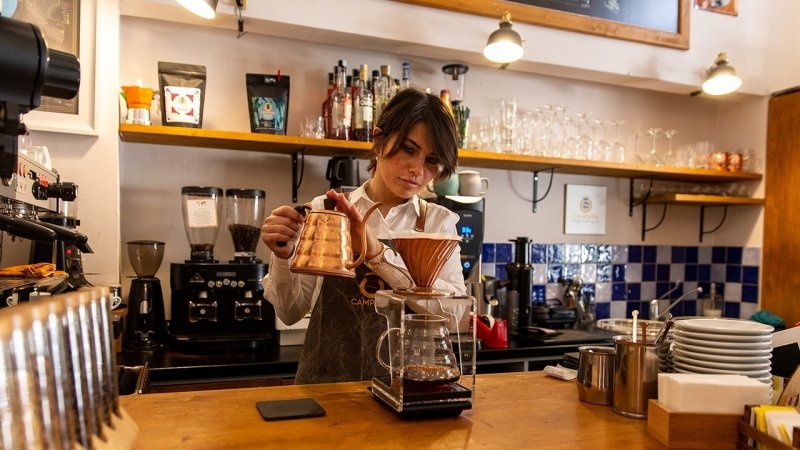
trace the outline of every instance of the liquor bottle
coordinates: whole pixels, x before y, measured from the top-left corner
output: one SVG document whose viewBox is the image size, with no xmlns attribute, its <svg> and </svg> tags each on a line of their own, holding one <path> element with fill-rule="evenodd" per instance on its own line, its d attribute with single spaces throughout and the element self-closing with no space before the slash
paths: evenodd
<svg viewBox="0 0 800 450">
<path fill-rule="evenodd" d="M 372 70 L 372 77 L 373 78 L 372 85 L 374 110 L 373 119 L 375 124 L 377 124 L 386 102 L 386 85 L 378 70 Z"/>
<path fill-rule="evenodd" d="M 331 95 L 335 87 L 335 83 L 334 72 L 328 72 L 328 86 L 326 94 L 325 99 L 322 103 L 321 112 L 321 116 L 323 117 L 323 121 L 324 133 L 326 137 L 330 135 L 330 118 L 329 114 L 330 110 L 330 101 Z M 335 66 L 334 71 L 337 70 Z"/>
<path fill-rule="evenodd" d="M 411 64 L 408 62 L 404 62 L 402 65 L 402 80 L 400 85 L 400 89 L 405 89 L 411 86 Z"/>
<path fill-rule="evenodd" d="M 383 65 L 380 67 L 381 73 L 381 78 L 385 85 L 385 103 L 389 102 L 396 92 L 396 86 L 394 78 L 391 76 L 390 71 L 391 69 L 389 65 Z"/>
<path fill-rule="evenodd" d="M 349 91 L 345 85 L 346 68 L 339 67 L 336 73 L 336 87 L 331 96 L 330 109 L 330 116 L 331 128 L 329 138 L 333 139 L 350 140 L 350 133 L 352 106 L 352 98 Z"/>
<path fill-rule="evenodd" d="M 452 103 L 450 99 L 450 93 L 448 89 L 442 89 L 440 92 L 440 97 L 443 102 L 450 113 L 454 118 L 454 112 L 452 107 Z"/>
<path fill-rule="evenodd" d="M 362 64 L 360 68 L 359 76 L 356 85 L 355 110 L 353 116 L 353 128 L 356 141 L 372 141 L 373 117 L 374 97 L 368 86 L 368 68 L 366 64 Z"/>
</svg>

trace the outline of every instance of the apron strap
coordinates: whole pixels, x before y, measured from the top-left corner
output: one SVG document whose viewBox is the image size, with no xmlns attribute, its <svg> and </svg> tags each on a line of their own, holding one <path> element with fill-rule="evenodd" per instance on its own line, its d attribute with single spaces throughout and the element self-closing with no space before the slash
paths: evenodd
<svg viewBox="0 0 800 450">
<path fill-rule="evenodd" d="M 428 204 L 426 200 L 419 198 L 419 215 L 416 221 L 415 227 L 415 231 L 420 232 L 424 232 L 426 216 Z"/>
</svg>

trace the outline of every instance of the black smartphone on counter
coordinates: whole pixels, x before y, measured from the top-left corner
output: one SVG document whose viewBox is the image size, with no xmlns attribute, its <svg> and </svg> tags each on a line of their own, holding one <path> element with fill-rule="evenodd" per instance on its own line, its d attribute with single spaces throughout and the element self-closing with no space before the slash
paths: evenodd
<svg viewBox="0 0 800 450">
<path fill-rule="evenodd" d="M 257 402 L 256 406 L 263 419 L 268 421 L 301 418 L 320 417 L 326 414 L 324 409 L 312 398 L 300 398 L 296 399 L 267 401 Z"/>
</svg>

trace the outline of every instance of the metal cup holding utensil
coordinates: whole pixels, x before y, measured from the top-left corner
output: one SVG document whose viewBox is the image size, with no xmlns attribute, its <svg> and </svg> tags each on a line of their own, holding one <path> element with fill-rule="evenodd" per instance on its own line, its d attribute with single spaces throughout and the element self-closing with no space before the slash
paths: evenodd
<svg viewBox="0 0 800 450">
<path fill-rule="evenodd" d="M 659 371 L 659 358 L 654 343 L 640 340 L 635 341 L 629 336 L 614 336 L 616 354 L 615 358 L 613 408 L 614 412 L 627 417 L 643 419 L 647 417 L 647 408 L 649 399 L 658 397 L 657 378 Z"/>
<path fill-rule="evenodd" d="M 611 347 L 597 346 L 579 346 L 579 364 L 577 378 L 577 387 L 579 400 L 589 403 L 601 405 L 611 405 L 613 400 L 614 382 L 614 369 L 615 349 Z"/>
</svg>

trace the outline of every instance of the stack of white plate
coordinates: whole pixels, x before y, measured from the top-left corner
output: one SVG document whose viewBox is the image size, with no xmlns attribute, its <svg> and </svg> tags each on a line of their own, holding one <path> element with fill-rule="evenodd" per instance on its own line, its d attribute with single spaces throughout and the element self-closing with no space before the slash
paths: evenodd
<svg viewBox="0 0 800 450">
<path fill-rule="evenodd" d="M 703 318 L 675 320 L 672 350 L 672 368 L 674 372 L 685 373 L 718 374 L 741 374 L 767 383 L 771 383 L 771 367 L 772 335 L 773 327 L 748 320 Z"/>
</svg>

